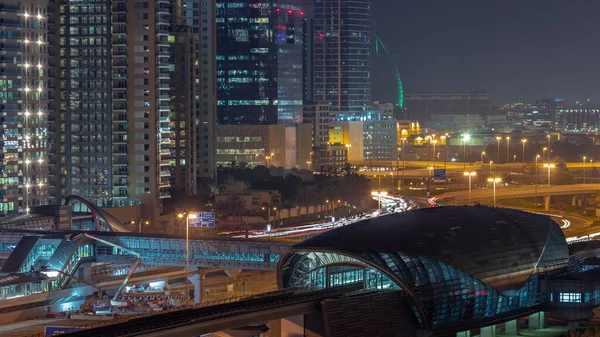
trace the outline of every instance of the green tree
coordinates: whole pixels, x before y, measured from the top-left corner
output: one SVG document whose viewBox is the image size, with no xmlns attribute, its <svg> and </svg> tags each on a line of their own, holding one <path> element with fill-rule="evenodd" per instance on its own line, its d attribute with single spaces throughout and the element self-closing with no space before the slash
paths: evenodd
<svg viewBox="0 0 600 337">
<path fill-rule="evenodd" d="M 225 200 L 217 203 L 216 205 L 216 209 L 219 214 L 227 216 L 238 216 L 246 214 L 246 207 L 244 199 L 243 199 L 236 195 L 229 195 Z"/>
</svg>

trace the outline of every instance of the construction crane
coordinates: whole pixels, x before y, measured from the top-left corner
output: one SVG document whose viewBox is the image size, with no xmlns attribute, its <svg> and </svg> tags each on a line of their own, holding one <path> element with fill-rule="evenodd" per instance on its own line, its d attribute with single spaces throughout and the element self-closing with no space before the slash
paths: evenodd
<svg viewBox="0 0 600 337">
<path fill-rule="evenodd" d="M 124 251 L 135 256 L 136 260 L 131 267 L 129 272 L 113 297 L 111 301 L 111 306 L 118 307 L 124 307 L 130 304 L 126 301 L 119 301 L 118 299 L 121 295 L 127 284 L 129 280 L 141 262 L 141 255 L 136 252 L 108 241 L 86 233 L 81 233 L 74 237 L 73 236 L 73 241 L 79 240 L 80 238 L 85 237 Z"/>
</svg>

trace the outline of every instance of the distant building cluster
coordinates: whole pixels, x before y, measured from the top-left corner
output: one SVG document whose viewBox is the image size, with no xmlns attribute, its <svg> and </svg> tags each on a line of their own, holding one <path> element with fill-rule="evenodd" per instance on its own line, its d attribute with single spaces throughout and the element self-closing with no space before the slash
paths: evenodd
<svg viewBox="0 0 600 337">
<path fill-rule="evenodd" d="M 195 195 L 201 183 L 215 180 L 219 167 L 241 162 L 251 167 L 260 165 L 339 173 L 346 164 L 400 159 L 406 144 L 417 144 L 428 135 L 479 132 L 509 132 L 516 129 L 582 132 L 596 131 L 600 125 L 600 109 L 589 101 L 569 106 L 562 99 L 541 99 L 529 105 L 520 99 L 501 107 L 492 107 L 489 93 L 405 93 L 395 60 L 389 64 L 396 72 L 398 91 L 397 103 L 373 102 L 371 66 L 382 43 L 375 33 L 371 11 L 372 0 L 266 0 L 260 3 L 228 0 L 99 0 L 81 1 L 51 0 L 0 0 L 0 38 L 3 44 L 0 67 L 0 215 L 28 214 L 30 207 L 61 202 L 69 195 L 78 195 L 104 208 L 142 204 L 148 218 L 164 214 L 163 203 L 174 195 Z M 449 144 L 459 145 L 457 137 L 449 137 Z"/>
</svg>

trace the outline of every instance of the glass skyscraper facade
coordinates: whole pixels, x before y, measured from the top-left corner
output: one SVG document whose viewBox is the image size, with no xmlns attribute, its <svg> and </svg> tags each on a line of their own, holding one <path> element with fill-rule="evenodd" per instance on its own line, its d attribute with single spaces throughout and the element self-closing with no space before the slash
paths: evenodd
<svg viewBox="0 0 600 337">
<path fill-rule="evenodd" d="M 47 71 L 48 52 L 47 1 L 15 0 L 0 1 L 0 40 L 2 44 L 0 59 L 0 215 L 27 214 L 32 206 L 42 205 L 48 203 L 48 151 L 48 94 Z"/>
<path fill-rule="evenodd" d="M 313 45 L 314 55 L 314 101 L 319 103 L 323 102 L 329 104 L 336 113 L 338 120 L 362 116 L 365 108 L 371 104 L 371 58 L 373 31 L 373 25 L 371 15 L 371 0 L 314 0 L 314 15 Z"/>
<path fill-rule="evenodd" d="M 217 115 L 219 124 L 268 124 L 301 122 L 304 91 L 303 57 L 304 47 L 304 31 L 306 16 L 302 0 L 275 1 L 271 0 L 262 1 L 254 0 L 243 2 L 232 0 L 221 0 L 216 3 L 217 49 L 217 90 L 218 106 Z"/>
<path fill-rule="evenodd" d="M 50 22 L 52 41 L 51 56 L 52 86 L 57 89 L 51 98 L 53 117 L 50 121 L 50 134 L 52 146 L 50 166 L 51 174 L 50 199 L 51 203 L 60 203 L 67 195 L 78 195 L 101 206 L 106 205 L 112 196 L 112 120 L 111 37 L 111 0 L 92 0 L 84 2 L 50 1 L 53 18 Z"/>
</svg>

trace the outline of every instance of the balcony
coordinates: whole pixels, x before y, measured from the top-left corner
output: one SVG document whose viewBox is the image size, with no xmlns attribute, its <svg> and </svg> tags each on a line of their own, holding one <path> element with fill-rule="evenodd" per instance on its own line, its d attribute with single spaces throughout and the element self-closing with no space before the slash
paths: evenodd
<svg viewBox="0 0 600 337">
<path fill-rule="evenodd" d="M 124 3 L 116 3 L 118 4 L 113 4 L 112 9 L 112 14 L 122 14 L 126 13 L 126 4 Z"/>
<path fill-rule="evenodd" d="M 115 47 L 122 47 L 126 45 L 127 41 L 128 40 L 124 37 L 117 37 L 112 39 L 112 46 Z"/>
<path fill-rule="evenodd" d="M 120 92 L 113 92 L 112 97 L 113 100 L 118 100 L 116 101 L 122 100 L 120 101 L 125 101 L 127 100 L 127 96 L 126 93 Z"/>
</svg>

